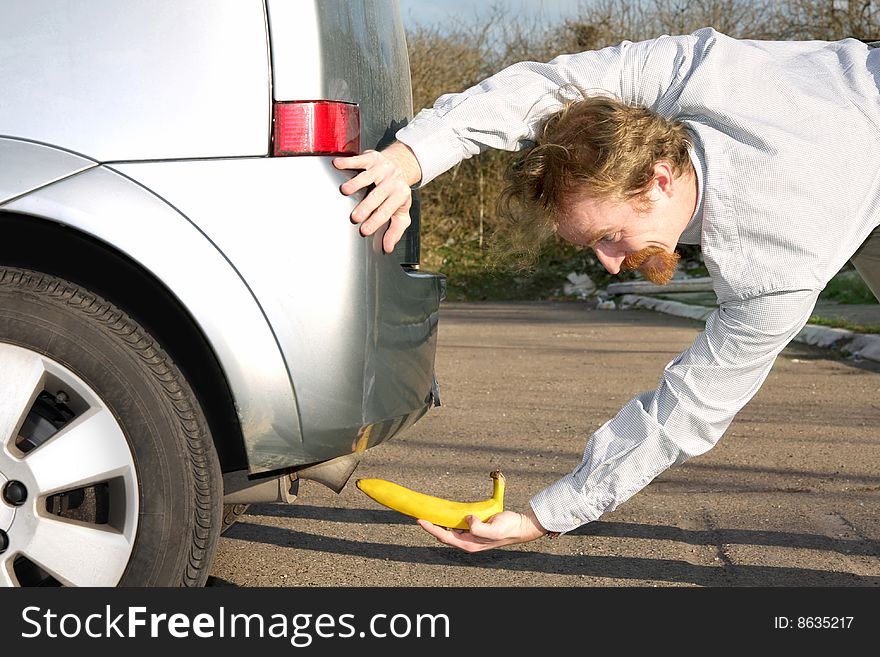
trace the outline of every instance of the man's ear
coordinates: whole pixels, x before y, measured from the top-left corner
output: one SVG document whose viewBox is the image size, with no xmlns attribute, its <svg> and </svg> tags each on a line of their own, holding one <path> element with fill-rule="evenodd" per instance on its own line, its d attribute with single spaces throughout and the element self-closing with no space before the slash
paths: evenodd
<svg viewBox="0 0 880 657">
<path fill-rule="evenodd" d="M 672 196 L 674 183 L 674 171 L 672 166 L 668 161 L 660 160 L 653 165 L 653 180 L 652 191 L 668 197 Z"/>
</svg>

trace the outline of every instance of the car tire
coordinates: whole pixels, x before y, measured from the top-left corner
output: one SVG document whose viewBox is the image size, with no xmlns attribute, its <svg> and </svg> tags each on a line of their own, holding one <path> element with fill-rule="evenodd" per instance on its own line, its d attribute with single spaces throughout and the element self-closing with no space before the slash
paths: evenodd
<svg viewBox="0 0 880 657">
<path fill-rule="evenodd" d="M 225 504 L 223 508 L 223 517 L 221 534 L 224 534 L 229 529 L 244 515 L 245 515 L 250 505 L 241 503 L 237 504 Z"/>
<path fill-rule="evenodd" d="M 0 439 L 5 447 L 0 450 L 0 530 L 6 546 L 0 552 L 0 586 L 203 586 L 208 578 L 222 523 L 222 476 L 208 425 L 196 397 L 184 377 L 154 338 L 124 311 L 82 287 L 62 279 L 34 271 L 0 266 Z"/>
</svg>

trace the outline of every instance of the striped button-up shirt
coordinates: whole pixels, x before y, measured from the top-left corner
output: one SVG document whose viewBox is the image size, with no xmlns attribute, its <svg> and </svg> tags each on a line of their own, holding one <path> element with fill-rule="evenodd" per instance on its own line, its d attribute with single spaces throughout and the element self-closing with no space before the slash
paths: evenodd
<svg viewBox="0 0 880 657">
<path fill-rule="evenodd" d="M 513 65 L 464 92 L 440 97 L 432 108 L 424 110 L 396 136 L 413 150 L 422 168 L 424 184 L 462 160 L 489 148 L 516 150 L 531 144 L 547 116 L 577 94 L 607 93 L 684 122 L 695 142 L 691 155 L 698 177 L 699 207 L 679 242 L 699 244 L 720 304 L 692 345 L 664 368 L 657 389 L 636 396 L 588 439 L 581 463 L 571 472 L 532 497 L 531 506 L 544 528 L 565 533 L 612 510 L 669 467 L 714 447 L 737 413 L 760 388 L 780 351 L 797 335 L 810 316 L 819 293 L 880 222 L 880 51 L 851 38 L 836 42 L 780 42 L 735 40 L 708 28 L 689 35 L 661 38 L 559 57 L 546 64 L 525 62 Z"/>
</svg>

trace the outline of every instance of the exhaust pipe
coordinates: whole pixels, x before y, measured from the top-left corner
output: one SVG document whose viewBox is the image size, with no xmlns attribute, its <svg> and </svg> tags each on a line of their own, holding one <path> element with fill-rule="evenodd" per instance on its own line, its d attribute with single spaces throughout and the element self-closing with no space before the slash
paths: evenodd
<svg viewBox="0 0 880 657">
<path fill-rule="evenodd" d="M 338 494 L 343 489 L 362 458 L 362 452 L 357 452 L 348 455 L 300 468 L 292 468 L 267 474 L 251 475 L 245 470 L 231 472 L 223 474 L 224 492 L 224 504 L 281 503 L 293 503 L 297 496 L 299 479 L 313 480 L 324 485 Z"/>
</svg>

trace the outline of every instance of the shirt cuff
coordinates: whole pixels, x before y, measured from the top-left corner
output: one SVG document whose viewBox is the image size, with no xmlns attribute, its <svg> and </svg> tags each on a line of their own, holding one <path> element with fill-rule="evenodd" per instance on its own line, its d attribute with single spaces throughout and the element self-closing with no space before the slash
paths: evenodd
<svg viewBox="0 0 880 657">
<path fill-rule="evenodd" d="M 410 148 L 418 161 L 421 169 L 422 177 L 416 188 L 424 186 L 438 176 L 451 168 L 470 155 L 463 151 L 459 138 L 452 129 L 446 126 L 438 119 L 429 116 L 420 118 L 417 123 L 412 123 L 403 128 L 396 133 L 396 139 Z"/>
<path fill-rule="evenodd" d="M 584 524 L 597 520 L 602 514 L 607 504 L 594 505 L 590 504 L 585 505 L 583 493 L 579 490 L 573 478 L 569 475 L 558 480 L 533 496 L 530 500 L 530 505 L 541 526 L 548 531 L 564 533 L 572 530 Z"/>
</svg>

